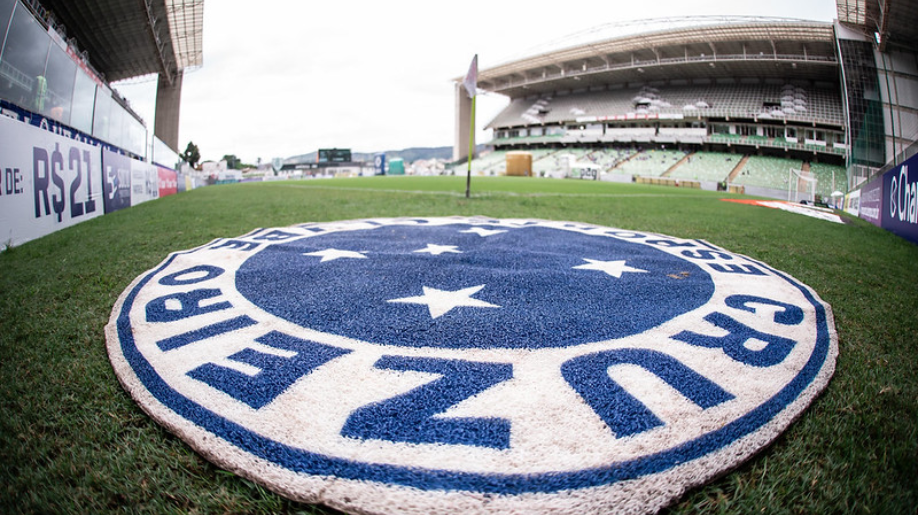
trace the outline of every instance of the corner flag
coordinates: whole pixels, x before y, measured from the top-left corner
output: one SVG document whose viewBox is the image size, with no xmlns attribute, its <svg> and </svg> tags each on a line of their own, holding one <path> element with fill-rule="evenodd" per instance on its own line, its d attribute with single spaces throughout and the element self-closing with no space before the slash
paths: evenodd
<svg viewBox="0 0 919 515">
<path fill-rule="evenodd" d="M 470 99 L 476 97 L 477 77 L 477 53 L 471 62 L 470 67 L 464 79 L 463 84 Z"/>
<path fill-rule="evenodd" d="M 470 133 L 467 166 L 466 198 L 470 198 L 471 164 L 475 142 L 475 104 L 477 84 L 477 53 L 473 59 L 463 82 L 463 85 L 472 101 L 471 106 Z"/>
</svg>

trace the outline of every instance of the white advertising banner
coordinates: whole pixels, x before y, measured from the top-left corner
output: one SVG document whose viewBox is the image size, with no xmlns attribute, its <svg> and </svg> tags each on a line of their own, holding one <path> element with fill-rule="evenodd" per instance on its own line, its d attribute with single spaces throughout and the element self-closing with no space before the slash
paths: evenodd
<svg viewBox="0 0 919 515">
<path fill-rule="evenodd" d="M 98 148 L 0 115 L 0 248 L 20 244 L 103 214 L 103 195 L 101 153 Z"/>
<path fill-rule="evenodd" d="M 844 202 L 844 210 L 848 213 L 854 216 L 859 216 L 859 210 L 860 202 L 861 190 L 856 190 L 846 194 Z"/>
<path fill-rule="evenodd" d="M 131 206 L 135 206 L 143 202 L 159 198 L 159 173 L 158 168 L 154 165 L 132 159 L 130 163 L 131 173 Z"/>
</svg>

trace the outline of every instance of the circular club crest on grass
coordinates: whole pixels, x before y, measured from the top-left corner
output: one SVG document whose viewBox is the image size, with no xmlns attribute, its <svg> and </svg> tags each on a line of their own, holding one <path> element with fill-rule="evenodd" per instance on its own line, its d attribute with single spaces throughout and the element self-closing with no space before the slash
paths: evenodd
<svg viewBox="0 0 919 515">
<path fill-rule="evenodd" d="M 837 345 L 831 310 L 810 288 L 767 265 L 701 241 L 568 222 L 453 218 L 359 220 L 265 229 L 170 255 L 163 263 L 137 278 L 118 300 L 106 330 L 109 355 L 119 379 L 143 409 L 213 462 L 294 499 L 361 513 L 507 512 L 654 512 L 693 488 L 739 465 L 777 437 L 825 387 L 834 371 Z"/>
</svg>

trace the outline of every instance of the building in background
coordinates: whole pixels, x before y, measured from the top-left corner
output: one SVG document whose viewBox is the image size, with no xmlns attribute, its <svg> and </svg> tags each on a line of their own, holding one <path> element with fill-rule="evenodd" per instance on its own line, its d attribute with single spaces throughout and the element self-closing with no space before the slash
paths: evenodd
<svg viewBox="0 0 919 515">
<path fill-rule="evenodd" d="M 588 40 L 571 39 L 568 46 L 478 71 L 478 88 L 510 97 L 509 105 L 485 126 L 494 131 L 490 146 L 499 151 L 581 148 L 656 148 L 660 150 L 707 151 L 790 158 L 798 161 L 845 167 L 847 190 L 852 190 L 914 148 L 917 138 L 916 3 L 908 0 L 837 0 L 839 19 L 833 23 L 762 17 L 695 17 L 626 22 L 607 26 L 601 36 L 591 30 Z M 454 160 L 469 146 L 468 109 L 463 108 L 462 76 L 456 80 L 456 126 L 468 129 L 455 131 Z"/>
</svg>

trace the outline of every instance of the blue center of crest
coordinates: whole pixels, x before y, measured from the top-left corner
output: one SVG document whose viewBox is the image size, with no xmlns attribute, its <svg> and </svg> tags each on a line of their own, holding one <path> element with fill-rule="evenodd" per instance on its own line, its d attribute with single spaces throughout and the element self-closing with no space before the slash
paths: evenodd
<svg viewBox="0 0 919 515">
<path fill-rule="evenodd" d="M 242 295 L 265 311 L 303 327 L 373 343 L 414 347 L 474 348 L 530 348 L 563 347 L 638 334 L 705 304 L 715 291 L 710 275 L 695 264 L 653 247 L 612 238 L 538 226 L 514 228 L 457 224 L 438 226 L 384 226 L 365 230 L 334 232 L 271 245 L 247 260 L 237 272 L 236 287 Z"/>
</svg>

